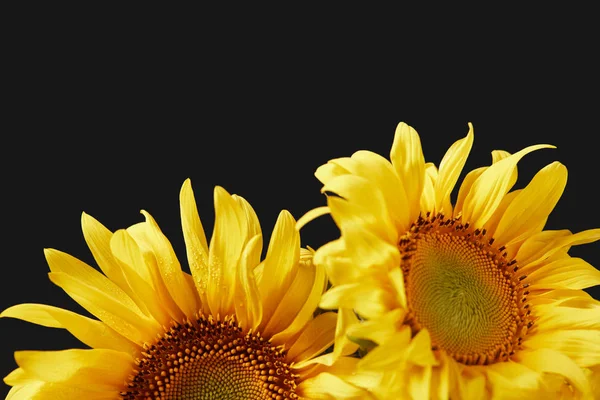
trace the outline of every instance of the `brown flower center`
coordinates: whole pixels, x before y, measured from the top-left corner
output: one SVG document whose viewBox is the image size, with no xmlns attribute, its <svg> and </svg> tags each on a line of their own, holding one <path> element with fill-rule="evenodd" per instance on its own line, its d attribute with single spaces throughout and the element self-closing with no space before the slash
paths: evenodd
<svg viewBox="0 0 600 400">
<path fill-rule="evenodd" d="M 285 360 L 286 351 L 279 347 L 274 346 L 257 333 L 244 332 L 233 318 L 226 318 L 222 321 L 200 316 L 197 321 L 183 324 L 176 324 L 153 345 L 147 347 L 143 353 L 143 357 L 136 361 L 137 370 L 131 378 L 127 389 L 121 393 L 122 398 L 128 400 L 200 400 L 217 399 L 221 400 L 234 399 L 262 400 L 271 399 L 297 399 L 295 377 Z"/>
<path fill-rule="evenodd" d="M 529 306 L 526 302 L 527 286 L 519 283 L 526 277 L 520 274 L 515 260 L 508 260 L 503 248 L 493 248 L 493 239 L 486 237 L 486 232 L 469 228 L 468 224 L 462 224 L 456 219 L 445 219 L 442 214 L 431 217 L 420 218 L 400 241 L 399 246 L 403 257 L 401 267 L 404 273 L 409 309 L 407 320 L 415 332 L 426 327 L 430 334 L 434 348 L 444 350 L 456 360 L 465 364 L 488 364 L 508 359 L 520 346 L 523 337 L 532 325 Z"/>
</svg>

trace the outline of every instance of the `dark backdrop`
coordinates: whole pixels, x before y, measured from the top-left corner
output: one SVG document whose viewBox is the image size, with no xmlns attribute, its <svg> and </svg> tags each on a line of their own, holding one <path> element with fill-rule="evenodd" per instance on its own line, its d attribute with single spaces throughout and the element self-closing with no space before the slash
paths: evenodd
<svg viewBox="0 0 600 400">
<path fill-rule="evenodd" d="M 490 37 L 482 49 L 474 34 L 464 33 L 464 52 L 438 36 L 435 48 L 418 46 L 399 38 L 383 49 L 353 37 L 346 43 L 334 35 L 308 42 L 302 35 L 292 35 L 283 47 L 268 33 L 253 42 L 242 35 L 222 42 L 195 36 L 181 44 L 177 37 L 143 41 L 135 34 L 112 38 L 91 35 L 80 42 L 75 31 L 57 31 L 22 31 L 27 46 L 15 46 L 9 59 L 11 88 L 3 94 L 10 104 L 5 110 L 2 153 L 3 264 L 0 292 L 0 309 L 23 302 L 47 303 L 81 312 L 81 308 L 47 278 L 48 269 L 42 251 L 45 246 L 62 250 L 93 264 L 80 230 L 81 211 L 91 214 L 113 231 L 141 221 L 140 208 L 152 213 L 182 259 L 186 260 L 180 229 L 178 195 L 184 179 L 191 178 L 205 228 L 210 231 L 213 223 L 212 191 L 216 184 L 243 196 L 255 207 L 267 237 L 281 208 L 287 209 L 298 219 L 305 211 L 325 203 L 313 171 L 327 160 L 367 148 L 388 157 L 396 125 L 403 120 L 419 131 L 427 160 L 438 163 L 449 145 L 466 134 L 468 121 L 475 125 L 475 142 L 466 170 L 489 164 L 493 148 L 514 152 L 530 144 L 551 143 L 558 147 L 529 154 L 519 165 L 521 187 L 541 168 L 558 159 L 570 169 L 567 189 L 548 222 L 548 228 L 578 231 L 600 226 L 597 205 L 598 62 L 590 55 L 590 41 L 545 40 L 520 46 L 522 38 Z M 43 328 L 12 319 L 2 319 L 1 323 L 0 375 L 4 376 L 15 367 L 12 352 L 21 349 L 63 349 L 80 345 L 63 330 Z M 328 216 L 308 225 L 302 232 L 303 244 L 316 247 L 338 236 Z M 575 248 L 570 252 L 600 266 L 598 243 Z M 589 291 L 600 299 L 600 287 Z"/>
</svg>

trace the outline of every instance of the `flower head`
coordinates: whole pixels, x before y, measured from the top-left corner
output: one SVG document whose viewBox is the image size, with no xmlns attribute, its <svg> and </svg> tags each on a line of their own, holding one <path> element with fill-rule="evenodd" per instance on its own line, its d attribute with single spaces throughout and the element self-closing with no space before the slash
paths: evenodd
<svg viewBox="0 0 600 400">
<path fill-rule="evenodd" d="M 300 238 L 293 217 L 286 211 L 281 212 L 271 236 L 265 259 L 261 259 L 263 237 L 258 218 L 247 201 L 218 187 L 214 190 L 215 223 L 212 235 L 208 243 L 197 209 L 191 185 L 187 179 L 180 192 L 182 226 L 191 274 L 184 272 L 169 241 L 149 213 L 142 211 L 145 221 L 113 233 L 87 214 L 82 215 L 82 228 L 86 242 L 102 272 L 67 254 L 53 249 L 45 250 L 51 280 L 98 319 L 89 318 L 63 309 L 41 304 L 21 304 L 6 309 L 0 316 L 21 319 L 49 327 L 66 329 L 91 348 L 56 351 L 22 351 L 14 353 L 18 367 L 3 380 L 12 387 L 8 398 L 13 400 L 62 398 L 139 400 L 144 399 L 295 399 L 330 396 L 341 390 L 350 398 L 364 392 L 337 377 L 354 362 L 342 356 L 356 350 L 342 337 L 336 341 L 336 322 L 343 315 L 330 312 L 314 313 L 326 284 L 325 270 L 312 264 L 312 251 L 300 248 Z M 333 352 L 321 354 L 337 341 Z"/>
<path fill-rule="evenodd" d="M 381 371 L 386 377 L 369 389 L 382 399 L 415 398 L 536 398 L 558 393 L 589 397 L 600 366 L 600 303 L 582 290 L 600 283 L 600 272 L 582 259 L 568 255 L 569 247 L 600 240 L 600 228 L 574 233 L 567 230 L 544 230 L 546 220 L 561 196 L 567 180 L 567 169 L 560 162 L 554 162 L 541 169 L 523 189 L 511 190 L 517 179 L 517 163 L 530 152 L 554 146 L 546 145 L 531 146 L 513 154 L 497 150 L 492 152 L 492 165 L 469 171 L 462 182 L 453 201 L 453 192 L 472 146 L 474 136 L 471 124 L 467 136 L 451 146 L 438 166 L 425 162 L 419 136 L 411 126 L 399 123 L 391 150 L 391 161 L 369 151 L 358 151 L 350 157 L 334 159 L 317 169 L 316 176 L 324 184 L 322 191 L 327 194 L 328 208 L 341 232 L 341 238 L 318 248 L 314 263 L 325 266 L 333 286 L 322 298 L 321 307 L 328 309 L 353 309 L 365 322 L 347 328 L 348 337 L 374 348 L 357 364 L 358 371 Z M 307 220 L 323 212 L 318 210 L 307 214 Z"/>
</svg>

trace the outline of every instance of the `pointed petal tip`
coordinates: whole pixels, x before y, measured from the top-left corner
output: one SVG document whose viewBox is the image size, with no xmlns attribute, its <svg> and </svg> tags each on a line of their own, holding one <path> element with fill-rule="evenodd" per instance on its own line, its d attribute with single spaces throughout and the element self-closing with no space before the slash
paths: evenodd
<svg viewBox="0 0 600 400">
<path fill-rule="evenodd" d="M 191 190 L 192 186 L 191 184 L 191 180 L 190 178 L 186 178 L 183 183 L 180 190 L 180 194 L 184 192 L 184 190 Z"/>
</svg>

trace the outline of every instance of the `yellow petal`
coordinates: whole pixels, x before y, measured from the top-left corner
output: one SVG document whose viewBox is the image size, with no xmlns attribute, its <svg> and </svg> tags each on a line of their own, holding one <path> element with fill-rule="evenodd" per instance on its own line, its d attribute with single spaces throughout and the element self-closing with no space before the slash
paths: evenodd
<svg viewBox="0 0 600 400">
<path fill-rule="evenodd" d="M 141 345 L 145 342 L 154 338 L 155 334 L 161 329 L 154 319 L 150 319 L 137 310 L 133 310 L 108 293 L 86 284 L 63 272 L 51 272 L 49 275 L 51 281 L 64 290 L 77 302 L 95 316 L 101 320 L 111 328 L 134 343 Z"/>
<path fill-rule="evenodd" d="M 242 220 L 241 224 L 246 226 L 245 231 L 247 231 L 247 240 L 257 237 L 259 241 L 255 248 L 258 249 L 257 258 L 251 260 L 251 263 L 258 264 L 263 245 L 262 228 L 261 230 L 260 222 L 255 211 L 249 203 L 242 197 L 234 194 L 232 198 L 238 206 L 239 210 L 241 210 Z"/>
<path fill-rule="evenodd" d="M 474 137 L 472 124 L 468 123 L 469 129 L 466 137 L 455 142 L 447 151 L 440 163 L 438 178 L 435 185 L 436 199 L 436 206 L 435 211 L 442 212 L 447 215 L 451 215 L 452 211 L 450 203 L 450 196 L 466 162 L 468 156 L 472 147 Z"/>
<path fill-rule="evenodd" d="M 524 282 L 530 283 L 531 289 L 583 289 L 600 284 L 600 271 L 582 259 L 568 257 L 570 258 L 561 259 L 542 266 L 530 272 Z"/>
<path fill-rule="evenodd" d="M 464 178 L 462 182 L 458 192 L 457 199 L 453 212 L 453 216 L 457 217 L 462 214 L 465 201 L 474 183 L 482 174 L 489 167 L 480 167 L 469 172 Z"/>
<path fill-rule="evenodd" d="M 318 167 L 314 174 L 321 183 L 326 184 L 332 179 L 338 176 L 352 173 L 340 164 L 344 164 L 344 162 L 340 163 L 339 160 L 349 160 L 351 157 L 344 157 L 331 160 L 327 163 Z"/>
<path fill-rule="evenodd" d="M 79 349 L 56 351 L 21 351 L 15 352 L 15 360 L 23 372 L 17 380 L 13 380 L 12 373 L 5 378 L 5 382 L 10 385 L 18 385 L 21 381 L 38 380 L 53 383 L 67 383 L 71 386 L 94 390 L 117 390 L 122 387 L 124 382 L 135 366 L 133 358 L 126 353 L 105 349 L 83 350 Z"/>
<path fill-rule="evenodd" d="M 506 158 L 499 161 L 488 168 L 473 182 L 469 192 L 466 196 L 463 211 L 463 221 L 467 221 L 475 228 L 481 228 L 495 212 L 503 197 L 508 192 L 512 174 L 517 164 L 523 156 L 533 151 L 544 148 L 552 148 L 555 146 L 547 145 L 537 145 L 528 147 Z"/>
<path fill-rule="evenodd" d="M 226 288 L 234 288 L 238 261 L 246 243 L 251 238 L 247 237 L 247 226 L 244 222 L 245 216 L 239 206 L 228 192 L 218 185 L 214 190 L 215 222 L 209 248 L 208 301 L 210 309 L 213 315 L 227 315 L 234 312 L 233 293 Z"/>
<path fill-rule="evenodd" d="M 82 231 L 86 242 L 100 268 L 108 278 L 126 292 L 132 299 L 134 293 L 129 287 L 123 274 L 119 266 L 114 259 L 110 249 L 110 241 L 113 233 L 95 219 L 84 212 L 81 217 Z"/>
<path fill-rule="evenodd" d="M 152 250 L 156 259 L 159 268 L 160 274 L 171 297 L 182 311 L 189 317 L 193 316 L 200 308 L 198 294 L 190 290 L 186 283 L 181 267 L 170 242 L 162 232 L 156 222 L 148 212 L 141 210 L 146 220 L 145 226 L 148 240 L 147 244 Z"/>
<path fill-rule="evenodd" d="M 448 400 L 450 392 L 449 375 L 449 362 L 448 357 L 445 353 L 439 355 L 438 359 L 440 363 L 439 367 L 433 368 L 432 373 L 431 382 L 432 394 L 432 400 Z"/>
<path fill-rule="evenodd" d="M 417 219 L 420 209 L 420 202 L 415 200 L 420 199 L 423 189 L 425 177 L 425 163 L 420 140 L 418 133 L 410 126 L 403 122 L 400 122 L 396 129 L 394 140 L 390 154 L 390 158 L 406 194 L 408 211 L 408 219 L 409 223 Z"/>
<path fill-rule="evenodd" d="M 365 282 L 363 283 L 357 283 L 349 284 L 333 287 L 322 296 L 320 304 L 320 308 L 327 309 L 348 308 L 356 311 L 361 317 L 368 318 L 377 318 L 396 307 L 394 299 L 391 293 L 383 288 L 378 284 L 374 282 Z"/>
<path fill-rule="evenodd" d="M 330 281 L 335 287 L 343 284 L 356 282 L 362 275 L 363 270 L 355 265 L 354 261 L 347 256 L 345 243 L 343 238 L 334 240 L 319 247 L 315 253 L 314 259 L 314 263 L 325 268 Z"/>
<path fill-rule="evenodd" d="M 412 363 L 421 366 L 436 366 L 439 364 L 431 348 L 432 346 L 429 333 L 427 329 L 421 329 L 411 341 L 407 349 L 406 359 Z"/>
<path fill-rule="evenodd" d="M 318 400 L 375 400 L 373 396 L 364 390 L 355 386 L 332 374 L 324 372 L 314 377 L 302 381 L 298 386 L 298 392 L 301 394 L 302 398 Z"/>
<path fill-rule="evenodd" d="M 585 375 L 581 368 L 568 357 L 555 350 L 544 348 L 533 351 L 523 351 L 518 353 L 518 360 L 524 365 L 538 372 L 553 373 L 563 376 L 581 392 L 585 392 L 589 390 L 589 386 Z"/>
<path fill-rule="evenodd" d="M 372 270 L 372 273 L 379 272 L 385 275 L 392 268 L 397 268 L 400 264 L 400 253 L 398 249 L 397 244 L 393 244 L 383 239 L 379 236 L 357 224 L 347 224 L 342 227 L 342 234 L 347 256 L 352 259 L 356 266 L 362 268 Z M 336 208 L 338 204 L 348 203 L 343 200 L 337 199 L 330 199 L 330 204 L 332 208 Z"/>
<path fill-rule="evenodd" d="M 309 322 L 319 303 L 327 281 L 324 266 L 312 264 L 312 255 L 305 259 L 301 258 L 297 275 L 292 285 L 280 303 L 274 315 L 280 310 L 286 310 L 289 315 L 293 317 L 291 323 L 287 324 L 285 329 L 279 331 L 275 328 L 274 332 L 280 332 L 273 335 L 271 339 L 273 343 L 284 343 L 299 332 L 301 328 Z M 305 293 L 301 286 L 305 286 L 309 291 Z"/>
<path fill-rule="evenodd" d="M 545 331 L 568 329 L 589 329 L 600 330 L 600 302 L 593 302 L 591 308 L 557 306 L 556 304 L 539 304 L 535 306 L 535 310 L 537 317 L 536 324 L 540 332 Z"/>
<path fill-rule="evenodd" d="M 534 334 L 528 335 L 524 341 L 524 347 L 531 349 L 551 349 L 561 353 L 567 356 L 580 366 L 584 367 L 588 367 L 600 364 L 600 331 L 596 330 L 577 330 L 565 330 L 549 332 L 537 332 Z"/>
<path fill-rule="evenodd" d="M 411 337 L 410 327 L 405 326 L 397 332 L 388 340 L 384 343 L 376 347 L 359 360 L 358 367 L 365 370 L 370 370 L 374 371 L 378 370 L 397 369 L 405 363 L 406 355 L 406 351 L 410 343 Z"/>
<path fill-rule="evenodd" d="M 110 245 L 116 261 L 120 264 L 121 268 L 124 273 L 126 281 L 136 294 L 137 304 L 151 315 L 162 325 L 167 326 L 172 317 L 180 317 L 176 310 L 178 310 L 168 293 L 163 294 L 159 291 L 154 289 L 153 284 L 152 272 L 146 263 L 139 247 L 133 238 L 126 231 L 122 229 L 115 232 L 112 237 Z M 170 307 L 173 309 L 171 313 L 164 307 Z"/>
<path fill-rule="evenodd" d="M 100 390 L 98 391 L 86 388 L 79 388 L 64 384 L 43 382 L 39 381 L 34 381 L 23 386 L 16 386 L 11 389 L 6 400 L 70 400 L 74 399 L 97 400 L 115 400 L 115 390 Z"/>
<path fill-rule="evenodd" d="M 286 329 L 295 318 L 309 297 L 311 290 L 315 285 L 316 269 L 311 265 L 300 265 L 294 279 L 278 303 L 265 327 L 261 330 L 265 336 L 271 336 Z M 323 286 L 323 279 L 316 285 L 322 292 Z"/>
<path fill-rule="evenodd" d="M 343 175 L 330 180 L 321 190 L 335 193 L 343 198 L 342 199 L 332 196 L 328 196 L 328 204 L 333 218 L 338 226 L 343 230 L 345 226 L 357 223 L 354 221 L 360 221 L 368 229 L 376 233 L 382 238 L 392 243 L 396 242 L 398 233 L 389 213 L 384 197 L 380 189 L 367 179 L 356 175 Z"/>
<path fill-rule="evenodd" d="M 296 229 L 300 231 L 306 224 L 312 221 L 321 216 L 325 215 L 330 214 L 330 210 L 328 206 L 321 206 L 323 207 L 318 207 L 310 210 L 297 220 L 296 225 Z"/>
<path fill-rule="evenodd" d="M 464 385 L 463 393 L 463 397 L 460 399 L 471 400 L 479 400 L 485 398 L 487 398 L 485 385 L 486 381 L 485 377 L 482 375 L 478 375 L 466 381 Z"/>
<path fill-rule="evenodd" d="M 191 273 L 202 304 L 206 304 L 208 277 L 209 272 L 208 263 L 208 257 L 209 251 L 204 229 L 199 216 L 195 199 L 190 179 L 186 179 L 184 182 L 180 191 L 180 211 L 183 235 L 186 247 L 187 258 Z"/>
<path fill-rule="evenodd" d="M 410 376 L 408 387 L 409 392 L 412 399 L 416 400 L 423 399 L 430 399 L 430 391 L 432 368 L 431 366 L 422 367 L 420 366 L 411 366 L 408 372 Z"/>
<path fill-rule="evenodd" d="M 563 249 L 568 250 L 571 246 L 585 244 L 600 240 L 600 229 L 592 229 L 572 234 L 569 230 L 548 231 L 544 231 L 537 234 L 526 240 L 520 248 L 517 257 L 519 263 L 522 267 L 529 268 L 536 265 L 551 256 L 558 251 Z"/>
<path fill-rule="evenodd" d="M 337 317 L 336 313 L 330 312 L 326 312 L 319 315 L 308 323 L 292 346 L 288 349 L 287 359 L 291 362 L 298 362 L 315 357 L 325 350 L 334 343 L 335 331 Z"/>
<path fill-rule="evenodd" d="M 421 195 L 420 204 L 421 213 L 425 214 L 428 212 L 434 212 L 436 205 L 436 201 L 435 184 L 437 180 L 438 176 L 438 171 L 436 166 L 432 163 L 425 163 L 425 177 L 423 186 L 423 190 Z"/>
<path fill-rule="evenodd" d="M 363 321 L 360 323 L 352 325 L 347 331 L 347 335 L 353 338 L 367 339 L 377 344 L 382 344 L 389 340 L 400 328 L 406 313 L 404 309 L 394 309 L 381 316 L 380 318 Z"/>
<path fill-rule="evenodd" d="M 323 370 L 322 366 L 328 366 L 327 371 L 337 370 L 342 364 L 347 365 L 348 357 L 341 357 L 355 353 L 358 349 L 358 345 L 350 340 L 346 334 L 349 327 L 359 323 L 358 319 L 354 311 L 347 309 L 340 309 L 337 313 L 337 319 L 335 333 L 334 347 L 333 352 L 328 352 L 317 357 L 305 360 L 294 364 L 293 368 L 298 370 L 304 376 L 311 375 L 314 369 Z M 306 368 L 312 365 L 312 368 Z"/>
<path fill-rule="evenodd" d="M 142 349 L 101 322 L 75 313 L 70 311 L 55 307 L 41 304 L 20 304 L 8 308 L 1 313 L 0 318 L 5 317 L 17 318 L 32 323 L 53 328 L 63 328 L 67 330 L 83 343 L 93 348 L 99 348 L 116 350 L 136 355 Z"/>
<path fill-rule="evenodd" d="M 507 399 L 518 399 L 524 396 L 530 396 L 535 395 L 539 387 L 540 381 L 540 374 L 525 366 L 513 361 L 509 361 L 492 364 L 486 367 L 485 371 L 491 383 L 493 396 L 498 398 Z"/>
<path fill-rule="evenodd" d="M 396 292 L 396 298 L 400 307 L 403 309 L 407 309 L 407 304 L 406 293 L 404 283 L 404 278 L 402 270 L 399 268 L 394 268 L 389 271 L 388 276 L 392 285 Z"/>
<path fill-rule="evenodd" d="M 143 313 L 131 298 L 119 287 L 113 282 L 95 269 L 74 257 L 66 253 L 53 249 L 44 249 L 44 254 L 52 272 L 62 272 L 81 282 L 86 285 L 92 286 L 98 290 L 111 295 L 115 300 L 139 315 L 143 315 Z"/>
<path fill-rule="evenodd" d="M 410 218 L 410 214 L 405 211 L 408 208 L 418 208 L 414 201 L 409 203 L 406 193 L 406 185 L 400 181 L 391 163 L 380 155 L 369 151 L 357 151 L 352 156 L 350 160 L 354 162 L 352 166 L 348 165 L 347 167 L 351 172 L 369 180 L 381 191 L 384 200 L 386 204 L 387 210 L 398 231 L 404 231 L 409 228 L 411 222 Z"/>
<path fill-rule="evenodd" d="M 236 283 L 235 296 L 235 305 L 236 315 L 240 324 L 245 328 L 256 330 L 262 320 L 262 304 L 254 274 L 253 269 L 255 265 L 251 261 L 249 254 L 255 252 L 256 247 L 260 246 L 263 240 L 257 235 L 249 241 L 240 258 L 238 269 L 238 278 Z"/>
<path fill-rule="evenodd" d="M 284 210 L 280 212 L 271 236 L 266 256 L 264 262 L 264 268 L 262 278 L 259 284 L 259 290 L 263 303 L 263 321 L 260 327 L 264 327 L 270 320 L 277 306 L 284 296 L 296 275 L 298 268 L 300 249 L 300 238 L 299 233 L 295 228 L 295 221 L 289 212 Z"/>
<path fill-rule="evenodd" d="M 489 237 L 494 237 L 496 242 L 495 236 L 496 230 L 500 221 L 503 217 L 506 211 L 513 201 L 519 196 L 522 191 L 521 188 L 517 190 L 513 191 L 506 194 L 498 206 L 495 212 L 486 223 L 485 227 L 488 233 Z"/>
<path fill-rule="evenodd" d="M 512 154 L 508 152 L 503 150 L 493 150 L 491 154 L 492 154 L 492 164 L 494 164 L 510 156 Z M 512 188 L 518 179 L 518 169 L 519 168 L 515 167 L 512 173 L 509 183 L 509 189 Z"/>
<path fill-rule="evenodd" d="M 516 197 L 510 204 L 504 213 L 494 234 L 495 239 L 498 245 L 506 245 L 523 240 L 535 233 L 532 229 L 538 226 L 541 221 L 545 221 L 561 197 L 567 182 L 567 168 L 558 162 L 554 162 L 540 170 L 531 181 Z"/>
</svg>

